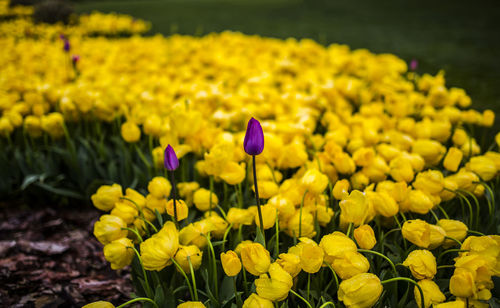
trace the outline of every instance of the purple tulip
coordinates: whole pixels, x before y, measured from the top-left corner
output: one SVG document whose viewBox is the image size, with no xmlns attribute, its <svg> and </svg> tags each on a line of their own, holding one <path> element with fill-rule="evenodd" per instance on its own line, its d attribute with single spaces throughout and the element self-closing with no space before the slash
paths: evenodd
<svg viewBox="0 0 500 308">
<path fill-rule="evenodd" d="M 70 44 L 68 40 L 66 39 L 64 40 L 64 44 L 63 48 L 65 52 L 69 52 L 70 50 Z"/>
<path fill-rule="evenodd" d="M 264 137 L 262 128 L 259 121 L 252 117 L 248 123 L 246 132 L 244 140 L 244 149 L 247 154 L 252 155 L 257 155 L 263 152 L 264 146 Z"/>
<path fill-rule="evenodd" d="M 416 59 L 412 59 L 410 62 L 410 69 L 411 71 L 415 71 L 418 67 L 418 61 Z"/>
<path fill-rule="evenodd" d="M 164 152 L 164 166 L 167 170 L 172 171 L 176 170 L 179 166 L 179 162 L 175 152 L 171 145 L 168 145 Z"/>
</svg>

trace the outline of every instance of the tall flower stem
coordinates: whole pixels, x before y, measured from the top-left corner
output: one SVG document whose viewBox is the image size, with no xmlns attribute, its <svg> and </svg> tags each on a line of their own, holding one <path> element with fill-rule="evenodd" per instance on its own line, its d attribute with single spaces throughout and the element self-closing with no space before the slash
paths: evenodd
<svg viewBox="0 0 500 308">
<path fill-rule="evenodd" d="M 306 304 L 308 308 L 312 308 L 311 304 L 305 299 L 297 293 L 291 289 L 290 292 L 295 295 L 295 296 L 299 298 Z"/>
<path fill-rule="evenodd" d="M 172 190 L 173 198 L 174 214 L 174 218 L 176 226 L 178 227 L 178 226 L 177 207 L 176 206 L 176 186 L 174 174 L 174 170 L 170 172 L 171 178 Z"/>
<path fill-rule="evenodd" d="M 149 284 L 148 279 L 140 254 L 135 247 L 129 246 L 126 247 L 129 249 L 133 249 L 139 261 L 143 274 L 144 279 L 145 287 L 146 294 L 150 297 L 154 296 L 153 295 L 152 291 Z"/>
<path fill-rule="evenodd" d="M 256 160 L 255 155 L 252 155 L 253 169 L 253 173 L 255 192 L 257 204 L 258 214 L 259 218 L 260 228 L 264 237 L 264 243 L 265 241 L 265 237 L 263 221 L 262 214 L 260 206 L 260 200 L 258 190 L 257 178 L 256 171 Z"/>
<path fill-rule="evenodd" d="M 130 300 L 123 304 L 116 307 L 117 308 L 122 308 L 128 305 L 135 303 L 135 302 L 144 301 L 151 303 L 155 308 L 159 308 L 157 304 L 152 300 L 148 298 L 142 297 L 138 297 L 140 298 L 137 298 Z"/>
<path fill-rule="evenodd" d="M 198 294 L 197 289 L 195 276 L 193 266 L 191 261 L 190 256 L 187 256 L 187 259 L 189 264 L 191 275 L 192 281 L 192 285 L 194 293 L 194 300 L 197 301 L 198 301 Z"/>
<path fill-rule="evenodd" d="M 370 250 L 362 249 L 358 249 L 358 252 L 361 252 L 373 254 L 385 259 L 391 266 L 392 269 L 396 277 L 397 275 L 398 277 L 398 273 L 393 262 L 386 256 L 378 252 Z"/>
<path fill-rule="evenodd" d="M 403 277 L 397 277 L 389 279 L 382 281 L 381 280 L 381 284 L 384 284 L 397 281 L 406 281 L 413 284 L 418 288 L 421 298 L 421 307 L 425 307 L 424 294 L 422 290 L 422 289 L 418 283 L 413 280 L 409 278 Z"/>
</svg>

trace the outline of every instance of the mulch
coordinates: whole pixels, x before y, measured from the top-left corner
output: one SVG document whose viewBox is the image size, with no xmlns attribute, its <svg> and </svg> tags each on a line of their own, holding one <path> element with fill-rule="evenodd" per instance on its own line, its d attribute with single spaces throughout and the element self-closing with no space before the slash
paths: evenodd
<svg viewBox="0 0 500 308">
<path fill-rule="evenodd" d="M 20 204 L 12 204 L 7 205 L 0 203 L 0 307 L 80 307 L 90 302 L 101 300 L 106 300 L 118 305 L 128 300 L 133 290 L 130 277 L 130 272 L 126 269 L 119 271 L 112 271 L 102 252 L 103 245 L 92 236 L 93 224 L 101 214 L 96 210 L 80 206 L 60 208 L 46 207 L 28 208 Z"/>
</svg>

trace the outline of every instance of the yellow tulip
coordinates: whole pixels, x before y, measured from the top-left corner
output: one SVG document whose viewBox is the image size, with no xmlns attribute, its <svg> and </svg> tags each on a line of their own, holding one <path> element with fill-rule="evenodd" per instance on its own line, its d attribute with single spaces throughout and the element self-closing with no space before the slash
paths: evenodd
<svg viewBox="0 0 500 308">
<path fill-rule="evenodd" d="M 426 308 L 433 306 L 437 304 L 441 303 L 446 300 L 446 298 L 439 288 L 439 287 L 434 281 L 427 279 L 423 279 L 418 282 L 418 284 L 421 288 L 424 296 L 424 304 Z M 419 308 L 422 308 L 421 305 L 422 302 L 420 293 L 417 287 L 415 285 L 414 290 L 414 294 L 415 300 Z"/>
<path fill-rule="evenodd" d="M 250 225 L 254 222 L 254 218 L 255 218 L 252 212 L 251 212 L 247 209 L 243 209 L 232 207 L 231 207 L 227 213 L 226 217 L 228 222 L 233 225 L 232 227 L 233 229 L 237 229 L 242 225 Z"/>
<path fill-rule="evenodd" d="M 363 249 L 368 249 L 368 250 L 372 249 L 375 245 L 377 241 L 373 230 L 370 225 L 362 225 L 354 230 L 354 237 L 359 247 Z"/>
<path fill-rule="evenodd" d="M 443 188 L 444 182 L 443 184 L 444 178 L 442 172 L 435 170 L 430 170 L 418 173 L 415 180 L 412 184 L 413 187 L 426 193 L 431 194 L 438 194 Z"/>
<path fill-rule="evenodd" d="M 417 218 L 416 220 L 409 220 L 404 223 L 402 227 L 402 234 L 404 238 L 417 246 L 421 248 L 428 248 L 431 243 L 430 238 L 430 225 L 426 222 Z"/>
<path fill-rule="evenodd" d="M 357 190 L 353 190 L 350 194 L 346 199 L 342 200 L 339 204 L 343 215 L 348 223 L 352 223 L 356 226 L 362 225 L 370 220 L 373 216 L 373 208 L 371 203 L 367 199 L 365 194 Z"/>
<path fill-rule="evenodd" d="M 134 246 L 131 240 L 127 238 L 120 238 L 122 239 L 115 240 L 108 244 L 104 246 L 103 253 L 107 261 L 111 263 L 111 268 L 115 270 L 120 269 L 126 266 L 130 265 L 135 254 L 133 248 Z"/>
<path fill-rule="evenodd" d="M 266 230 L 271 228 L 275 226 L 276 221 L 277 211 L 272 205 L 268 204 L 261 206 L 261 210 L 263 219 L 263 228 Z M 260 227 L 260 222 L 259 218 L 258 213 L 254 216 L 254 221 L 257 226 Z"/>
<path fill-rule="evenodd" d="M 187 301 L 183 303 L 182 303 L 177 306 L 177 308 L 206 308 L 206 307 L 202 302 L 196 301 Z"/>
<path fill-rule="evenodd" d="M 95 207 L 103 211 L 108 211 L 112 210 L 116 202 L 118 202 L 123 195 L 122 191 L 122 187 L 116 183 L 110 186 L 106 185 L 100 186 L 96 193 L 91 196 L 91 199 Z"/>
<path fill-rule="evenodd" d="M 182 245 L 195 245 L 202 249 L 206 247 L 207 243 L 206 235 L 216 229 L 213 223 L 207 220 L 201 220 L 194 223 L 192 223 L 181 229 L 179 233 L 179 240 Z"/>
<path fill-rule="evenodd" d="M 197 270 L 201 265 L 203 252 L 195 245 L 184 246 L 180 245 L 175 255 L 174 259 L 186 273 L 190 273 L 191 270 L 189 265 L 190 261 L 193 268 L 193 270 Z"/>
<path fill-rule="evenodd" d="M 430 251 L 426 250 L 414 250 L 408 255 L 403 264 L 409 268 L 413 276 L 417 279 L 432 279 L 437 271 L 437 267 L 436 260 L 434 256 Z"/>
<path fill-rule="evenodd" d="M 270 254 L 261 244 L 257 243 L 251 243 L 243 247 L 241 251 L 241 255 L 242 263 L 245 269 L 253 275 L 258 276 L 267 272 L 269 268 L 270 264 Z"/>
<path fill-rule="evenodd" d="M 188 215 L 188 211 L 189 211 L 188 207 L 184 201 L 179 199 L 180 200 L 176 200 L 176 202 L 177 220 L 180 221 L 186 219 Z M 175 214 L 173 198 L 166 203 L 166 210 L 167 214 L 175 218 Z"/>
<path fill-rule="evenodd" d="M 328 184 L 328 177 L 316 169 L 308 169 L 302 177 L 301 182 L 302 184 L 308 191 L 309 192 L 313 194 L 321 194 L 326 188 Z"/>
<path fill-rule="evenodd" d="M 160 271 L 165 267 L 172 263 L 171 259 L 174 257 L 179 247 L 179 234 L 173 222 L 166 222 L 160 231 L 140 244 L 140 251 L 143 265 L 146 270 L 153 270 Z"/>
<path fill-rule="evenodd" d="M 151 195 L 158 199 L 165 198 L 169 198 L 170 194 L 172 188 L 170 182 L 165 178 L 160 176 L 156 176 L 158 177 L 154 177 L 149 183 L 148 186 L 148 190 Z"/>
<path fill-rule="evenodd" d="M 260 275 L 260 277 L 254 281 L 256 287 L 256 291 L 259 296 L 265 299 L 273 301 L 279 301 L 284 300 L 287 296 L 293 284 L 292 277 L 288 272 L 286 272 L 278 263 L 274 263 L 269 266 L 269 276 L 265 274 Z"/>
<path fill-rule="evenodd" d="M 127 224 L 119 217 L 111 215 L 102 215 L 98 221 L 94 225 L 94 229 L 93 234 L 101 243 L 105 245 L 115 240 L 126 237 L 128 232 L 127 230 L 121 230 L 127 227 Z"/>
<path fill-rule="evenodd" d="M 112 303 L 105 301 L 99 301 L 91 303 L 90 303 L 83 306 L 82 308 L 115 308 L 115 307 Z"/>
<path fill-rule="evenodd" d="M 347 198 L 347 197 L 349 194 L 350 184 L 348 180 L 344 179 L 337 181 L 334 186 L 332 193 L 335 199 L 340 200 Z"/>
<path fill-rule="evenodd" d="M 444 219 L 440 219 L 437 224 L 439 226 L 445 230 L 446 236 L 456 239 L 460 241 L 463 241 L 467 235 L 468 227 L 462 222 L 458 220 Z M 445 239 L 445 242 L 443 244 L 445 248 L 452 247 L 450 246 L 456 245 L 456 242 L 450 239 Z"/>
<path fill-rule="evenodd" d="M 234 251 L 230 250 L 226 251 L 228 252 L 221 252 L 220 257 L 223 269 L 227 276 L 236 276 L 241 271 L 242 265 L 240 260 L 238 256 Z"/>
<path fill-rule="evenodd" d="M 445 168 L 450 171 L 455 172 L 457 171 L 463 157 L 463 154 L 461 150 L 455 147 L 450 147 L 444 159 L 443 164 L 444 168 Z"/>
<path fill-rule="evenodd" d="M 449 284 L 450 293 L 458 297 L 470 298 L 476 295 L 477 291 L 476 285 L 475 285 L 473 273 L 469 270 L 464 268 L 456 268 L 454 273 L 450 279 Z"/>
<path fill-rule="evenodd" d="M 281 253 L 276 261 L 278 264 L 294 278 L 295 277 L 299 274 L 302 269 L 300 263 L 301 261 L 300 256 L 292 253 Z"/>
<path fill-rule="evenodd" d="M 244 302 L 242 307 L 245 308 L 274 308 L 273 302 L 267 299 L 261 297 L 255 293 L 252 293 Z"/>
<path fill-rule="evenodd" d="M 466 169 L 473 172 L 478 175 L 481 179 L 485 181 L 489 181 L 495 177 L 498 171 L 495 162 L 487 156 L 476 156 L 471 158 L 469 162 L 466 165 Z"/>
<path fill-rule="evenodd" d="M 365 308 L 372 307 L 378 300 L 383 290 L 383 288 L 379 278 L 373 274 L 369 273 L 362 273 L 341 282 L 339 286 L 338 295 L 339 300 L 343 302 L 346 307 L 361 308 Z"/>
<path fill-rule="evenodd" d="M 140 140 L 141 134 L 140 128 L 135 123 L 128 121 L 124 123 L 123 123 L 121 127 L 121 133 L 122 137 L 126 142 L 130 143 L 134 143 Z"/>
<path fill-rule="evenodd" d="M 217 196 L 215 193 L 203 188 L 200 188 L 194 192 L 193 199 L 194 204 L 198 210 L 203 211 L 208 211 L 210 208 L 210 200 L 211 202 L 212 209 L 213 209 L 217 207 L 219 201 Z"/>
<path fill-rule="evenodd" d="M 353 252 L 349 251 L 344 254 L 341 258 L 336 258 L 332 261 L 331 265 L 339 277 L 344 280 L 356 276 L 356 275 L 368 272 L 370 265 L 368 259 L 361 254 L 357 252 Z"/>
<path fill-rule="evenodd" d="M 341 232 L 335 231 L 335 232 L 323 236 L 319 244 L 320 247 L 324 250 L 325 256 L 324 255 L 325 262 L 331 263 L 335 258 L 342 258 L 348 252 L 357 252 L 357 248 L 355 243 L 351 239 Z"/>
<path fill-rule="evenodd" d="M 244 164 L 239 164 L 235 162 L 231 161 L 229 161 L 223 168 L 221 174 L 219 175 L 224 181 L 230 185 L 236 185 L 240 183 L 245 179 L 246 173 L 246 169 Z"/>
</svg>

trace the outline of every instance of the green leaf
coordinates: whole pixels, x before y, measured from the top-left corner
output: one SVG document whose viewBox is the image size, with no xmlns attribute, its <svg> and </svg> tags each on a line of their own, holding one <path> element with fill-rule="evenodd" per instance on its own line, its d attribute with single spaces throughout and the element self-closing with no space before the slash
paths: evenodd
<svg viewBox="0 0 500 308">
<path fill-rule="evenodd" d="M 37 182 L 33 185 L 35 185 L 54 194 L 66 197 L 83 200 L 85 198 L 80 193 L 68 189 L 60 188 L 56 188 L 41 182 Z"/>
<path fill-rule="evenodd" d="M 256 226 L 256 237 L 254 241 L 256 243 L 260 243 L 262 246 L 266 247 L 266 245 L 265 241 L 264 236 L 260 227 L 258 226 Z"/>
<path fill-rule="evenodd" d="M 163 289 L 161 285 L 157 285 L 155 292 L 154 299 L 155 302 L 160 306 L 164 306 L 165 304 L 165 295 Z"/>
<path fill-rule="evenodd" d="M 22 184 L 20 188 L 22 190 L 24 190 L 29 186 L 40 179 L 44 174 L 41 175 L 37 174 L 26 175 L 25 177 Z"/>
</svg>

